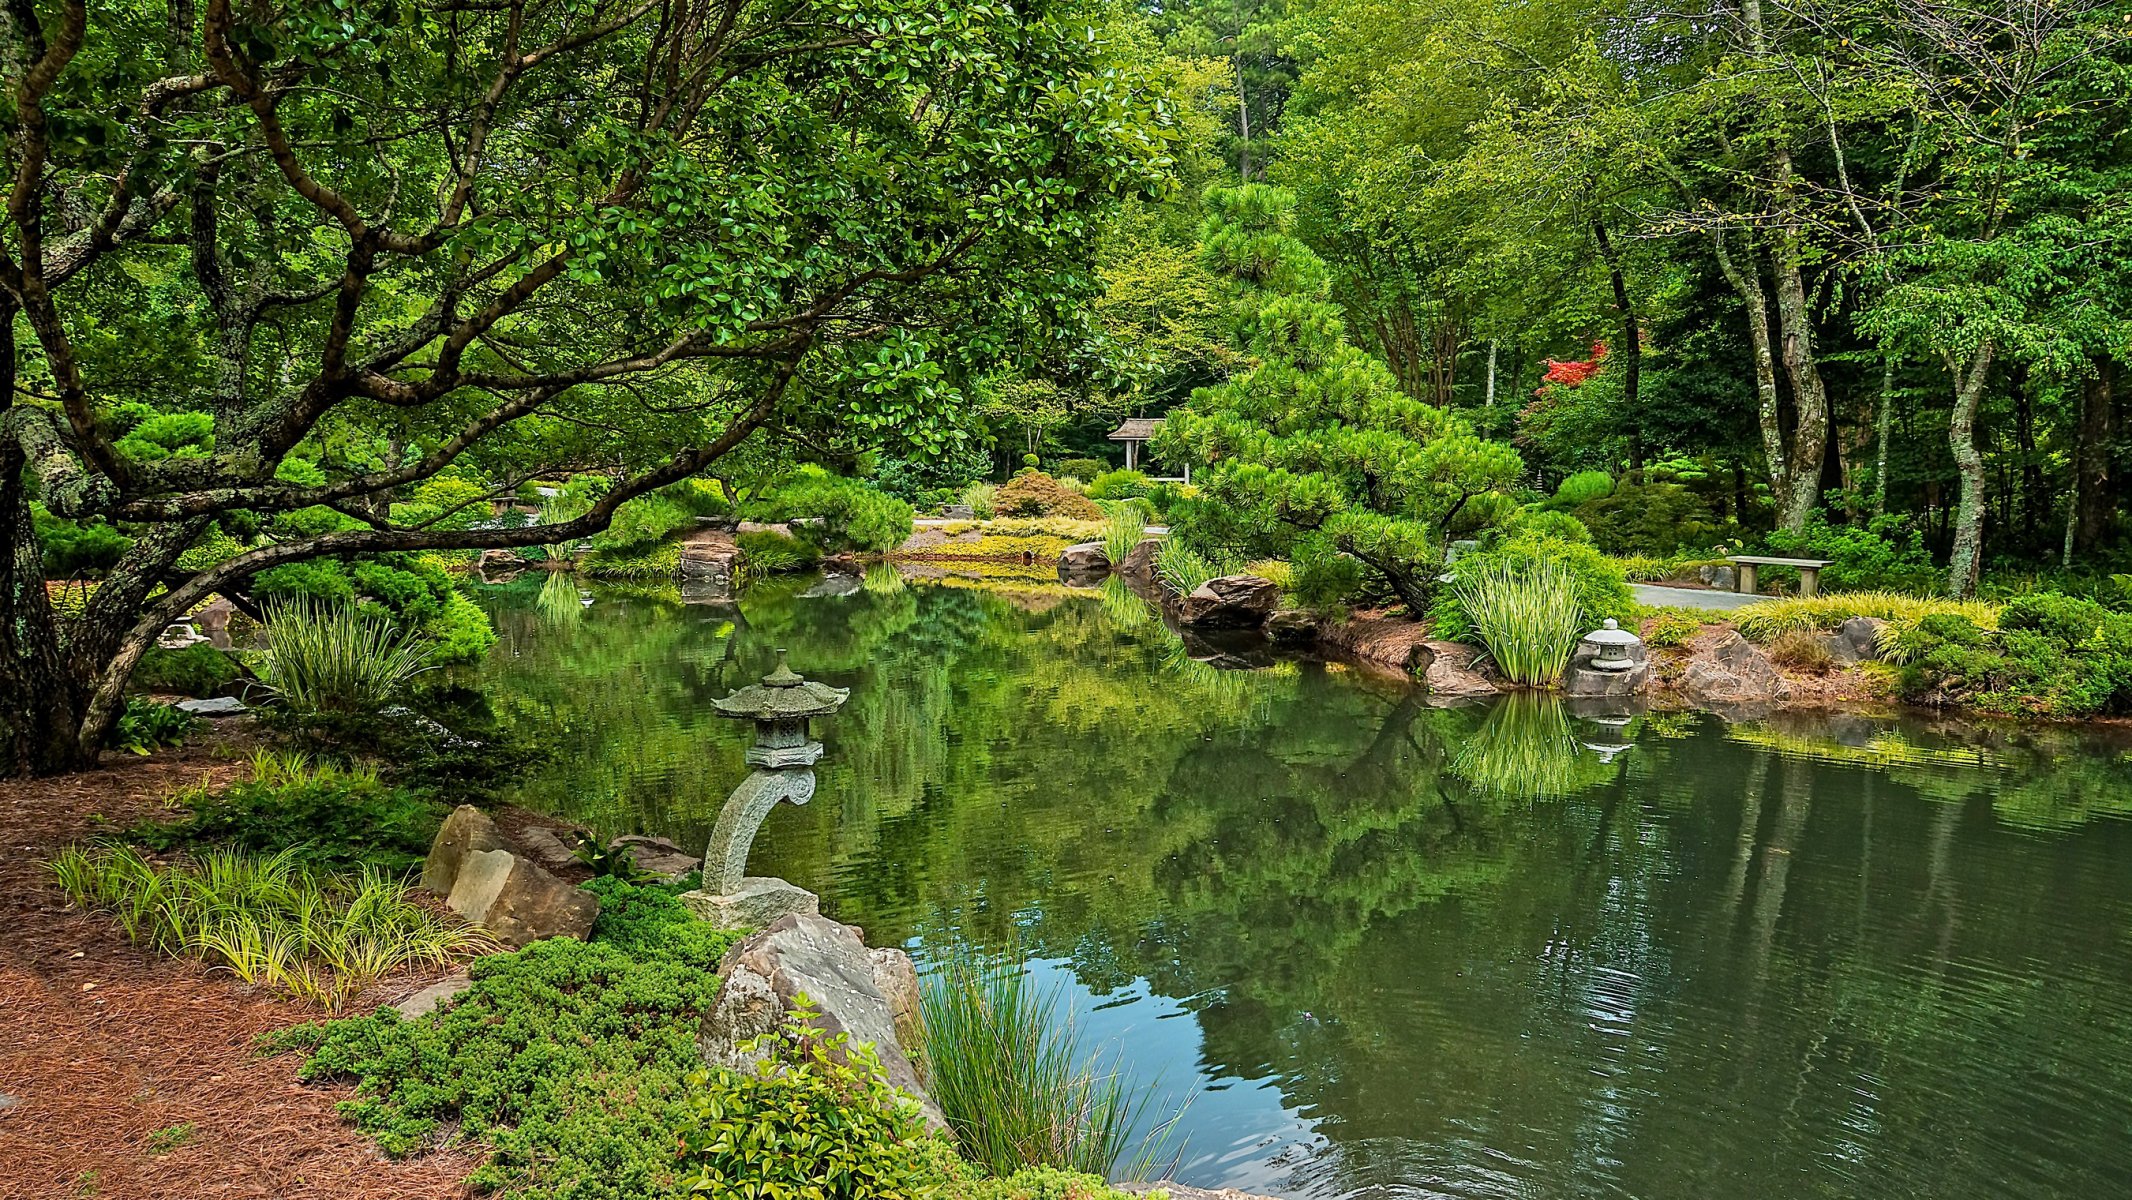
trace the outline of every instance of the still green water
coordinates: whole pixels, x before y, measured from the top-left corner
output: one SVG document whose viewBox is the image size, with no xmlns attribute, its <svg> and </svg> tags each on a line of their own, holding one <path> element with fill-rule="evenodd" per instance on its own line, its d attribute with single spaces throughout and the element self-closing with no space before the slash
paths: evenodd
<svg viewBox="0 0 2132 1200">
<path fill-rule="evenodd" d="M 818 731 L 827 747 L 815 801 L 768 817 L 749 865 L 819 892 L 826 912 L 918 957 L 956 940 L 1020 955 L 1069 994 L 1090 1042 L 1167 1105 L 1189 1100 L 1178 1179 L 1290 1198 L 2132 1197 L 2132 756 L 2100 734 L 1804 717 L 1732 725 L 1704 716 L 1642 717 L 1618 729 L 1535 699 L 1446 711 L 1401 684 L 1335 665 L 1295 662 L 1231 671 L 1200 662 L 1126 593 L 910 582 L 876 568 L 864 585 L 781 580 L 755 589 L 735 610 L 599 593 L 584 607 L 569 582 L 492 593 L 501 641 L 482 671 L 506 716 L 560 736 L 565 755 L 517 798 L 615 833 L 643 831 L 701 847 L 725 793 L 740 780 L 748 728 L 714 716 L 709 702 L 767 671 L 780 645 L 803 674 L 853 689 L 848 705 Z"/>
</svg>

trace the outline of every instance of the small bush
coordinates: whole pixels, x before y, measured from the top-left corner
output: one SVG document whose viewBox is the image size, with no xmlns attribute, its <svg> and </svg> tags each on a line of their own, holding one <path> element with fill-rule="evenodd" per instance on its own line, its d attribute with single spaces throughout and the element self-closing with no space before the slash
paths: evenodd
<svg viewBox="0 0 2132 1200">
<path fill-rule="evenodd" d="M 144 755 L 159 747 L 181 745 L 194 729 L 196 719 L 178 708 L 135 696 L 128 699 L 125 707 L 106 738 L 108 748 Z"/>
<path fill-rule="evenodd" d="M 1163 540 L 1155 552 L 1154 565 L 1157 576 L 1168 590 L 1178 596 L 1188 595 L 1210 580 L 1225 574 L 1221 567 L 1173 536 Z"/>
<path fill-rule="evenodd" d="M 372 713 L 383 707 L 401 687 L 426 668 L 430 648 L 414 630 L 401 628 L 382 614 L 366 613 L 352 604 L 299 600 L 270 604 L 266 614 L 270 648 L 261 654 L 256 667 L 261 681 L 282 705 L 298 713 Z"/>
<path fill-rule="evenodd" d="M 834 550 L 854 549 L 871 553 L 887 553 L 909 538 L 913 529 L 913 510 L 908 503 L 877 490 L 860 481 L 831 475 L 818 467 L 807 467 L 776 487 L 769 501 L 758 509 L 772 521 L 787 521 L 797 518 L 819 518 L 823 545 Z"/>
<path fill-rule="evenodd" d="M 494 946 L 485 934 L 413 901 L 408 885 L 375 870 L 347 876 L 314 876 L 300 870 L 293 852 L 258 858 L 227 850 L 209 851 L 179 864 L 158 867 L 130 848 L 75 848 L 64 851 L 50 866 L 72 902 L 111 916 L 128 938 L 162 952 L 199 958 L 245 982 L 289 990 L 306 999 L 333 1009 L 380 978 L 414 964 L 441 965 Z"/>
<path fill-rule="evenodd" d="M 2001 630 L 2031 630 L 2071 647 L 2077 647 L 2095 638 L 2119 617 L 2117 613 L 2092 600 L 2048 592 L 2018 597 L 2005 606 L 1998 621 Z"/>
<path fill-rule="evenodd" d="M 1672 647 L 1684 644 L 1698 634 L 1703 626 L 1699 619 L 1687 613 L 1672 609 L 1665 609 L 1657 612 L 1644 622 L 1640 635 L 1648 647 Z"/>
<path fill-rule="evenodd" d="M 1055 466 L 1055 474 L 1062 477 L 1070 477 L 1085 481 L 1091 481 L 1111 470 L 1108 464 L 1099 459 L 1080 457 L 1061 460 Z"/>
<path fill-rule="evenodd" d="M 1579 504 L 1574 513 L 1590 531 L 1594 543 L 1607 553 L 1665 555 L 1686 546 L 1706 548 L 1717 536 L 1718 526 L 1706 503 L 1686 486 L 1669 482 L 1622 483 L 1605 496 Z"/>
<path fill-rule="evenodd" d="M 1156 486 L 1145 473 L 1135 470 L 1107 471 L 1089 478 L 1085 493 L 1088 498 L 1099 501 L 1149 497 Z"/>
<path fill-rule="evenodd" d="M 130 680 L 130 685 L 142 691 L 177 694 L 192 697 L 208 697 L 220 695 L 243 674 L 229 654 L 205 643 L 196 643 L 181 649 L 151 648 L 143 655 Z"/>
<path fill-rule="evenodd" d="M 994 507 L 997 515 L 1008 517 L 1063 517 L 1078 520 L 1099 521 L 1104 519 L 1103 511 L 1093 501 L 1066 488 L 1050 476 L 1032 472 L 1018 475 L 998 489 Z"/>
<path fill-rule="evenodd" d="M 809 570 L 819 562 L 819 556 L 813 548 L 795 538 L 770 530 L 758 530 L 737 534 L 736 541 L 742 555 L 743 570 L 756 577 L 774 574 Z"/>
<path fill-rule="evenodd" d="M 1770 655 L 1775 662 L 1799 670 L 1816 673 L 1826 672 L 1833 664 L 1833 655 L 1827 643 L 1826 635 L 1807 630 L 1792 630 L 1777 637 L 1771 644 Z"/>
<path fill-rule="evenodd" d="M 1526 564 L 1498 563 L 1462 574 L 1452 590 L 1474 633 L 1508 681 L 1525 686 L 1550 687 L 1558 681 L 1587 626 L 1573 571 L 1557 560 L 1536 559 Z"/>
<path fill-rule="evenodd" d="M 383 784 L 375 773 L 312 765 L 304 755 L 254 756 L 252 776 L 217 793 L 196 789 L 178 793 L 171 801 L 190 810 L 181 820 L 137 824 L 122 835 L 125 841 L 161 852 L 177 850 L 195 852 L 221 846 L 253 854 L 288 853 L 307 866 L 331 869 L 373 866 L 400 873 L 421 862 L 446 812 L 444 805 Z"/>
<path fill-rule="evenodd" d="M 1589 502 L 1603 498 L 1611 494 L 1615 486 L 1613 478 L 1607 472 L 1598 470 L 1586 470 L 1569 475 L 1558 486 L 1553 499 L 1554 506 L 1565 509 L 1572 509 Z"/>
<path fill-rule="evenodd" d="M 986 481 L 976 481 L 969 484 L 961 491 L 960 503 L 969 508 L 976 519 L 989 520 L 995 515 L 998 487 Z"/>
</svg>

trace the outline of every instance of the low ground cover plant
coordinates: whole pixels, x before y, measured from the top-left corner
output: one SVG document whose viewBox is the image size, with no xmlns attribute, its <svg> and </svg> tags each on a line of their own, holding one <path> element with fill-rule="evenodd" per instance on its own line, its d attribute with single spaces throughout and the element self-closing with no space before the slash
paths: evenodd
<svg viewBox="0 0 2132 1200">
<path fill-rule="evenodd" d="M 1999 606 L 1987 602 L 1950 600 L 1889 591 L 1855 591 L 1761 601 L 1733 611 L 1732 618 L 1743 637 L 1765 643 L 1790 630 L 1830 630 L 1852 617 L 1864 616 L 1888 622 L 1893 626 L 1906 627 L 1936 613 L 1956 616 L 1984 630 L 1998 627 Z"/>
<path fill-rule="evenodd" d="M 2042 593 L 2016 598 L 1999 615 L 1995 630 L 1952 613 L 1938 613 L 1917 622 L 1899 641 L 1904 698 L 1924 703 L 1956 703 L 2008 715 L 2078 717 L 2132 712 L 2132 613 L 2117 611 L 2093 600 L 2056 593 Z"/>
<path fill-rule="evenodd" d="M 345 869 L 366 866 L 404 873 L 423 858 L 447 810 L 444 804 L 383 783 L 375 771 L 314 764 L 304 755 L 261 752 L 253 756 L 251 776 L 217 792 L 201 786 L 173 795 L 170 805 L 187 810 L 181 819 L 136 824 L 121 835 L 126 842 L 160 852 L 199 852 L 218 847 L 256 854 L 288 854 L 301 863 L 315 868 Z"/>
<path fill-rule="evenodd" d="M 1663 648 L 1682 645 L 1694 637 L 1704 627 L 1700 614 L 1677 608 L 1662 607 L 1646 610 L 1648 614 L 1642 622 L 1640 635 L 1647 646 Z"/>
<path fill-rule="evenodd" d="M 142 692 L 167 693 L 193 697 L 210 697 L 224 694 L 242 675 L 242 671 L 230 654 L 205 643 L 198 643 L 179 649 L 152 647 L 143 656 L 129 682 L 129 687 Z"/>
<path fill-rule="evenodd" d="M 50 869 L 73 903 L 111 917 L 128 939 L 165 953 L 197 958 L 247 983 L 279 988 L 332 1010 L 383 976 L 416 964 L 441 965 L 494 947 L 485 933 L 414 901 L 408 883 L 371 867 L 348 875 L 307 872 L 294 850 L 260 857 L 229 849 L 208 850 L 166 864 L 152 861 L 130 846 L 70 847 L 53 860 Z"/>
<path fill-rule="evenodd" d="M 109 748 L 145 755 L 158 747 L 181 745 L 195 728 L 196 722 L 192 716 L 174 706 L 137 696 L 130 697 L 106 739 Z"/>
</svg>

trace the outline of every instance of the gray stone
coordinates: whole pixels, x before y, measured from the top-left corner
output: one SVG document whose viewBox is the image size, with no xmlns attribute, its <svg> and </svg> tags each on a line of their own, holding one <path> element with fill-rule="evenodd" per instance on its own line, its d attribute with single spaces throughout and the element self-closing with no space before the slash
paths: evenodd
<svg viewBox="0 0 2132 1200">
<path fill-rule="evenodd" d="M 527 561 L 515 550 L 495 548 L 483 551 L 478 561 L 477 570 L 485 577 L 495 575 L 516 575 L 527 567 Z"/>
<path fill-rule="evenodd" d="M 533 826 L 521 830 L 513 839 L 526 854 L 545 869 L 552 871 L 565 869 L 578 863 L 577 857 L 555 830 L 543 827 Z"/>
<path fill-rule="evenodd" d="M 1231 575 L 1209 580 L 1179 602 L 1179 619 L 1186 625 L 1206 627 L 1253 628 L 1260 626 L 1279 605 L 1280 589 L 1273 581 L 1250 575 Z"/>
<path fill-rule="evenodd" d="M 1851 666 L 1860 661 L 1861 657 L 1852 642 L 1839 631 L 1823 635 L 1821 640 L 1829 655 L 1831 663 L 1836 666 Z"/>
<path fill-rule="evenodd" d="M 736 533 L 761 533 L 765 532 L 776 533 L 788 537 L 792 536 L 792 526 L 799 522 L 787 523 L 767 523 L 745 520 L 736 523 Z"/>
<path fill-rule="evenodd" d="M 483 927 L 509 946 L 522 947 L 542 938 L 561 936 L 583 939 L 589 934 L 600 909 L 595 894 L 569 884 L 532 862 L 505 849 L 472 850 L 461 864 L 446 903 L 455 913 Z"/>
<path fill-rule="evenodd" d="M 1070 546 L 1060 553 L 1058 569 L 1063 573 L 1078 574 L 1107 572 L 1111 565 L 1103 545 L 1097 542 L 1089 542 Z"/>
<path fill-rule="evenodd" d="M 615 838 L 610 844 L 610 849 L 627 849 L 639 871 L 669 880 L 676 880 L 701 867 L 701 857 L 689 853 L 669 839 L 639 835 L 625 835 Z"/>
<path fill-rule="evenodd" d="M 1114 571 L 1128 579 L 1151 580 L 1155 574 L 1154 561 L 1162 540 L 1158 538 L 1143 538 L 1125 557 L 1122 561 L 1114 565 Z"/>
<path fill-rule="evenodd" d="M 801 594 L 803 598 L 837 598 L 855 594 L 863 588 L 863 577 L 855 574 L 829 573 Z"/>
<path fill-rule="evenodd" d="M 941 519 L 952 520 L 973 520 L 977 518 L 974 508 L 966 504 L 954 504 L 943 507 L 940 513 Z"/>
<path fill-rule="evenodd" d="M 1683 696 L 1694 704 L 1731 707 L 1762 705 L 1788 698 L 1791 689 L 1767 655 L 1733 630 L 1726 630 L 1695 650 L 1678 685 Z"/>
<path fill-rule="evenodd" d="M 1729 565 L 1704 565 L 1698 569 L 1698 576 L 1706 585 L 1719 590 L 1731 591 L 1736 589 L 1737 579 L 1735 568 Z"/>
<path fill-rule="evenodd" d="M 681 543 L 677 573 L 680 583 L 697 591 L 731 592 L 741 552 L 732 538 L 721 531 L 704 531 Z"/>
<path fill-rule="evenodd" d="M 1844 621 L 1836 633 L 1850 645 L 1856 659 L 1865 660 L 1876 660 L 1881 657 L 1880 636 L 1887 622 L 1876 618 L 1861 616 L 1855 616 Z"/>
<path fill-rule="evenodd" d="M 410 996 L 393 1006 L 403 1018 L 411 1020 L 423 1017 L 436 1010 L 472 986 L 470 975 L 465 969 L 461 969 Z"/>
<path fill-rule="evenodd" d="M 472 852 L 510 848 L 509 844 L 486 813 L 470 805 L 460 805 L 448 816 L 435 837 L 423 867 L 422 886 L 440 897 L 450 896 L 465 858 Z"/>
<path fill-rule="evenodd" d="M 742 879 L 739 887 L 731 893 L 713 893 L 701 888 L 682 893 L 680 899 L 684 906 L 701 919 L 721 930 L 757 930 L 767 928 L 782 918 L 794 915 L 819 916 L 819 900 L 816 895 L 780 878 L 751 876 Z"/>
<path fill-rule="evenodd" d="M 1433 696 L 1450 697 L 1488 696 L 1500 693 L 1500 687 L 1487 676 L 1478 664 L 1484 653 L 1481 649 L 1463 643 L 1431 639 L 1416 647 L 1412 663 L 1427 692 Z"/>
<path fill-rule="evenodd" d="M 1266 618 L 1263 628 L 1266 637 L 1277 642 L 1297 642 L 1313 640 L 1318 633 L 1320 622 L 1316 615 L 1305 610 L 1295 609 L 1277 609 Z"/>
<path fill-rule="evenodd" d="M 19 1106 L 21 1102 L 19 1098 L 9 1093 L 0 1092 L 0 1111 L 5 1111 Z"/>
<path fill-rule="evenodd" d="M 716 1066 L 752 1071 L 767 1056 L 764 1046 L 749 1044 L 768 1036 L 785 1036 L 788 1016 L 803 997 L 815 1008 L 811 1036 L 848 1035 L 848 1044 L 871 1045 L 888 1082 L 912 1096 L 928 1123 L 945 1130 L 945 1120 L 927 1095 L 899 1034 L 899 1007 L 914 1015 L 909 988 L 915 985 L 915 974 L 900 950 L 868 950 L 856 929 L 812 914 L 789 915 L 735 945 L 723 959 L 719 972 L 724 981 L 716 1006 L 704 1020 L 698 1044 L 706 1061 Z"/>
<path fill-rule="evenodd" d="M 217 697 L 208 699 L 192 699 L 180 701 L 174 706 L 181 711 L 197 717 L 220 718 L 242 715 L 250 711 L 248 707 L 234 697 Z"/>
<path fill-rule="evenodd" d="M 1186 1186 L 1170 1181 L 1153 1183 L 1131 1183 L 1115 1185 L 1117 1190 L 1129 1195 L 1148 1196 L 1159 1192 L 1171 1200 L 1273 1200 L 1273 1198 L 1232 1189 L 1209 1190 Z"/>
</svg>

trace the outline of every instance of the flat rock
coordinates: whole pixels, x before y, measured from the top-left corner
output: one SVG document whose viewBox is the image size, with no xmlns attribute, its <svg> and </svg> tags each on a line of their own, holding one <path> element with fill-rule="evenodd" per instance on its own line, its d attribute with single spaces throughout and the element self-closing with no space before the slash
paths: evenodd
<svg viewBox="0 0 2132 1200">
<path fill-rule="evenodd" d="M 555 830 L 538 826 L 529 826 L 519 830 L 514 839 L 520 849 L 545 869 L 552 871 L 568 868 L 578 862 L 576 855 Z"/>
<path fill-rule="evenodd" d="M 463 968 L 410 996 L 393 1006 L 404 1019 L 419 1019 L 436 1010 L 472 986 L 470 974 Z"/>
<path fill-rule="evenodd" d="M 460 805 L 448 816 L 435 837 L 423 868 L 422 885 L 437 896 L 446 898 L 452 892 L 462 865 L 468 854 L 486 850 L 509 849 L 510 844 L 487 814 L 472 805 Z"/>
<path fill-rule="evenodd" d="M 1734 630 L 1728 629 L 1698 641 L 1677 686 L 1685 698 L 1694 704 L 1730 707 L 1759 705 L 1787 699 L 1791 690 L 1769 657 Z"/>
<path fill-rule="evenodd" d="M 1070 546 L 1061 552 L 1058 562 L 1058 569 L 1065 574 L 1083 574 L 1107 572 L 1112 567 L 1103 545 L 1097 542 L 1089 542 Z"/>
<path fill-rule="evenodd" d="M 1299 642 L 1313 640 L 1317 635 L 1321 624 L 1316 614 L 1300 609 L 1278 609 L 1267 616 L 1263 626 L 1263 633 L 1268 639 L 1278 642 Z"/>
<path fill-rule="evenodd" d="M 519 948 L 544 938 L 561 936 L 582 939 L 588 936 L 599 911 L 599 900 L 592 892 L 570 885 L 532 861 L 507 849 L 474 850 L 465 856 L 446 902 L 448 907 L 466 919 L 480 925 L 508 945 Z"/>
<path fill-rule="evenodd" d="M 1479 665 L 1485 653 L 1479 648 L 1463 643 L 1441 640 L 1430 640 L 1420 643 L 1411 663 L 1429 695 L 1444 697 L 1478 697 L 1498 694 L 1502 690 Z"/>
<path fill-rule="evenodd" d="M 738 889 L 731 893 L 714 893 L 700 888 L 682 893 L 679 898 L 683 905 L 700 919 L 721 930 L 757 930 L 769 927 L 784 917 L 796 915 L 819 916 L 819 897 L 778 877 L 744 877 Z"/>
<path fill-rule="evenodd" d="M 247 713 L 251 710 L 235 697 L 216 697 L 207 699 L 192 699 L 180 701 L 174 706 L 181 711 L 197 717 L 214 718 L 233 717 Z"/>
<path fill-rule="evenodd" d="M 1248 575 L 1230 575 L 1209 580 L 1179 601 L 1179 619 L 1186 625 L 1208 627 L 1253 628 L 1260 626 L 1279 605 L 1280 586 L 1265 578 Z"/>
<path fill-rule="evenodd" d="M 750 1072 L 763 1061 L 766 1051 L 748 1046 L 753 1040 L 784 1030 L 788 1016 L 803 995 L 815 1007 L 814 1028 L 820 1036 L 848 1035 L 850 1043 L 872 1045 L 887 1081 L 913 1097 L 928 1123 L 945 1130 L 945 1119 L 927 1095 L 899 1033 L 900 1019 L 915 1014 L 915 973 L 900 950 L 868 950 L 856 929 L 816 915 L 788 915 L 730 948 L 718 971 L 724 980 L 717 1004 L 704 1021 L 698 1043 L 707 1063 Z"/>
<path fill-rule="evenodd" d="M 639 835 L 623 835 L 612 840 L 609 849 L 627 849 L 639 871 L 671 881 L 679 879 L 702 866 L 701 856 L 691 854 L 669 839 Z"/>
</svg>

